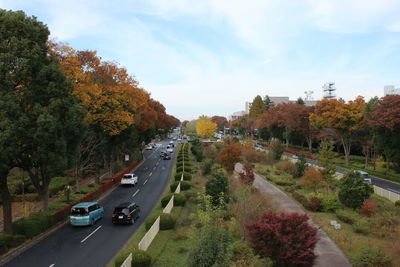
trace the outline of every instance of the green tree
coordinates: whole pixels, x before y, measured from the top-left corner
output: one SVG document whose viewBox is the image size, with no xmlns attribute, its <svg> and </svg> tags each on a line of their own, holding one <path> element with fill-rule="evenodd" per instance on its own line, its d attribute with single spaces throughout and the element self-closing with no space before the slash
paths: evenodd
<svg viewBox="0 0 400 267">
<path fill-rule="evenodd" d="M 263 100 L 264 105 L 264 109 L 267 110 L 268 110 L 273 103 L 270 99 L 268 95 L 266 95 Z"/>
<path fill-rule="evenodd" d="M 278 139 L 274 138 L 271 142 L 270 144 L 271 148 L 271 150 L 273 154 L 275 160 L 280 160 L 281 157 L 284 151 L 284 146 Z"/>
<path fill-rule="evenodd" d="M 257 95 L 254 99 L 251 105 L 249 113 L 249 116 L 253 118 L 256 118 L 263 114 L 265 110 L 265 105 L 261 97 L 262 96 Z"/>
<path fill-rule="evenodd" d="M 357 209 L 361 207 L 365 199 L 368 199 L 373 192 L 372 188 L 369 184 L 365 183 L 362 177 L 358 172 L 353 171 L 345 174 L 343 178 L 340 181 L 340 186 L 338 195 L 341 203 L 350 208 Z"/>
<path fill-rule="evenodd" d="M 213 206 L 217 206 L 221 204 L 220 202 L 221 198 L 223 199 L 226 204 L 229 200 L 228 195 L 228 181 L 226 176 L 221 173 L 214 173 L 211 179 L 207 182 L 205 187 L 205 191 L 207 195 L 211 196 L 211 202 Z"/>
<path fill-rule="evenodd" d="M 15 127 L 6 128 L 7 131 L 12 131 L 16 139 L 16 150 L 20 152 L 17 158 L 17 164 L 28 172 L 33 184 L 42 198 L 44 210 L 48 210 L 48 187 L 51 179 L 54 175 L 61 174 L 68 165 L 80 139 L 83 122 L 83 111 L 76 98 L 72 94 L 72 87 L 61 70 L 57 61 L 47 55 L 48 49 L 47 43 L 49 32 L 46 26 L 32 17 L 28 17 L 21 11 L 15 12 L 1 10 L 0 15 L 1 49 L 2 53 L 1 62 L 1 96 L 3 100 L 7 99 L 12 107 L 14 117 L 12 119 Z"/>
<path fill-rule="evenodd" d="M 304 101 L 300 96 L 296 101 L 295 103 L 297 104 L 304 105 L 305 105 L 305 102 Z"/>
<path fill-rule="evenodd" d="M 319 152 L 317 156 L 317 159 L 323 168 L 321 171 L 322 175 L 323 173 L 324 179 L 328 180 L 332 178 L 336 171 L 336 168 L 333 162 L 334 158 L 335 158 L 335 154 L 333 150 L 334 148 L 333 142 L 328 140 L 325 140 L 320 143 L 320 148 Z"/>
</svg>

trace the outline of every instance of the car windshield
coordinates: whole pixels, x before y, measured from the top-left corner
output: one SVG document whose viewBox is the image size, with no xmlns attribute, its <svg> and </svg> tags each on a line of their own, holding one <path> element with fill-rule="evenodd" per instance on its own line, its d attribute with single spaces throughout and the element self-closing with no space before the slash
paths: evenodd
<svg viewBox="0 0 400 267">
<path fill-rule="evenodd" d="M 84 208 L 73 208 L 71 211 L 71 215 L 82 216 L 86 215 L 86 209 Z"/>
<path fill-rule="evenodd" d="M 117 207 L 114 209 L 114 213 L 122 213 L 126 214 L 128 213 L 128 209 L 124 207 Z"/>
</svg>

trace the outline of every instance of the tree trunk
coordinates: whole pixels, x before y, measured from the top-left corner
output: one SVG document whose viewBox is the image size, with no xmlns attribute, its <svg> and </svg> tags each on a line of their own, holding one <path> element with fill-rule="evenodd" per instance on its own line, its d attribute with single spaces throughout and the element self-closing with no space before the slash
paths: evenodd
<svg viewBox="0 0 400 267">
<path fill-rule="evenodd" d="M 350 137 L 341 137 L 342 145 L 344 150 L 345 156 L 345 163 L 347 167 L 349 164 L 350 147 L 351 144 Z"/>
<path fill-rule="evenodd" d="M 3 209 L 3 232 L 7 234 L 12 234 L 12 199 L 8 188 L 7 181 L 7 175 L 6 173 L 4 177 L 3 175 L 5 174 L 1 174 L 2 176 L 0 179 L 0 190 Z"/>
<path fill-rule="evenodd" d="M 40 194 L 42 202 L 42 207 L 43 211 L 48 211 L 49 209 L 49 196 L 48 187 L 45 191 L 44 189 L 41 193 L 40 191 Z"/>
</svg>

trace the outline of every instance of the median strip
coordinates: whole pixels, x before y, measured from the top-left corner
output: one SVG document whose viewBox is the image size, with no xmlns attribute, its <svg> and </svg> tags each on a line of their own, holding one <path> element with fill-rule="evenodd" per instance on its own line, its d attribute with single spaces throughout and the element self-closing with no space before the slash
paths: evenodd
<svg viewBox="0 0 400 267">
<path fill-rule="evenodd" d="M 84 242 L 97 231 L 103 226 L 101 225 L 97 228 L 85 238 L 79 243 L 82 243 Z"/>
</svg>

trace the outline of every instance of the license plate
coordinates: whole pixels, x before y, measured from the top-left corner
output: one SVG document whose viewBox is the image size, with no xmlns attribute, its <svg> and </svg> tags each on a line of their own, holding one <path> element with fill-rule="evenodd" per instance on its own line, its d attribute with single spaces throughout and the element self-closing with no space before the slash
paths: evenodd
<svg viewBox="0 0 400 267">
<path fill-rule="evenodd" d="M 123 219 L 123 216 L 120 216 L 117 218 L 122 219 Z"/>
</svg>

